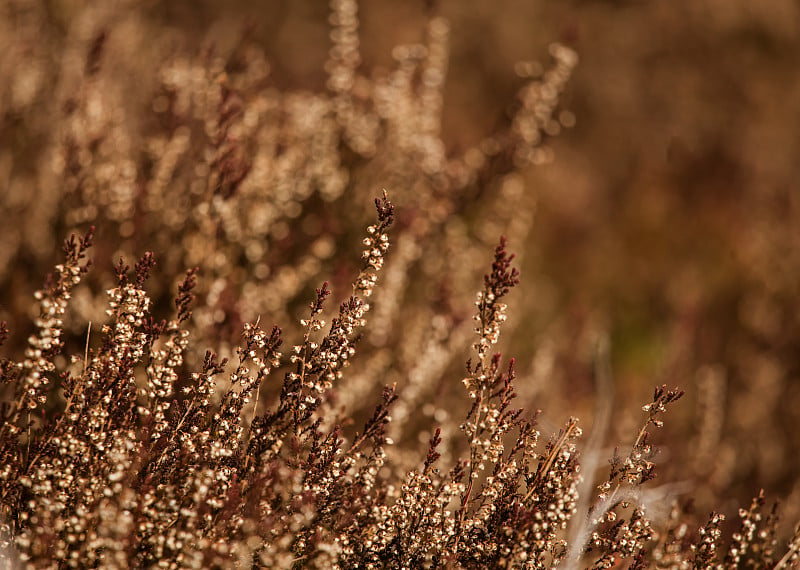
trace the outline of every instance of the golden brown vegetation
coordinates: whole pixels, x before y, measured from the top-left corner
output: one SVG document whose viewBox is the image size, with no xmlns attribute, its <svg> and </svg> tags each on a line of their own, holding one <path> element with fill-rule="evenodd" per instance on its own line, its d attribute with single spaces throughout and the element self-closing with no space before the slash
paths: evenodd
<svg viewBox="0 0 800 570">
<path fill-rule="evenodd" d="M 769 413 L 767 407 L 732 421 L 729 407 L 741 406 L 741 395 L 729 386 L 726 365 L 687 358 L 686 345 L 702 339 L 690 322 L 695 307 L 682 291 L 673 296 L 684 308 L 668 362 L 673 383 L 686 383 L 697 410 L 696 427 L 666 433 L 671 458 L 662 465 L 654 442 L 666 412 L 685 392 L 658 384 L 639 424 L 614 401 L 609 338 L 590 317 L 524 349 L 525 367 L 496 353 L 501 331 L 530 344 L 534 334 L 522 298 L 506 302 L 520 276 L 505 239 L 524 254 L 536 202 L 527 185 L 530 168 L 549 161 L 548 139 L 575 120 L 559 103 L 578 60 L 567 45 L 551 44 L 549 65 L 519 64 L 518 96 L 491 133 L 461 147 L 443 140 L 444 89 L 450 58 L 449 24 L 430 2 L 422 43 L 395 47 L 392 70 L 366 75 L 361 62 L 358 4 L 353 0 L 332 1 L 325 90 L 283 88 L 263 50 L 245 29 L 226 47 L 184 45 L 148 9 L 132 5 L 8 3 L 0 25 L 9 47 L 0 60 L 3 135 L 0 157 L 3 184 L 0 270 L 5 358 L 0 362 L 4 391 L 0 437 L 0 532 L 2 563 L 31 567 L 606 568 L 787 568 L 798 562 L 800 534 L 783 524 L 763 491 L 735 516 L 725 488 L 749 483 L 732 461 L 738 437 Z M 740 356 L 768 397 L 777 398 L 790 377 L 791 359 L 779 359 L 771 342 L 790 331 L 769 319 L 790 289 L 777 276 L 768 291 L 743 298 L 743 319 L 760 335 Z M 570 416 L 560 429 L 545 429 L 536 409 L 545 384 L 566 377 L 561 395 L 578 385 L 588 376 L 598 391 L 590 430 Z M 773 457 L 788 455 L 794 439 L 772 437 Z M 775 258 L 767 246 L 745 252 L 754 265 Z M 790 459 L 774 462 L 775 480 L 791 480 Z M 625 447 L 606 453 L 608 427 Z M 653 484 L 657 466 L 675 483 Z M 52 250 L 62 235 L 70 235 L 58 260 Z M 778 424 L 763 423 L 768 437 Z"/>
</svg>

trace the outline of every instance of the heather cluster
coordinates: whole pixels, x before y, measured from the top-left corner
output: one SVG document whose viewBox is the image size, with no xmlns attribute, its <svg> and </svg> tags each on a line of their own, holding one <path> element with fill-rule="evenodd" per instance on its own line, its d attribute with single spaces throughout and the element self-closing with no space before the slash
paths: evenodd
<svg viewBox="0 0 800 570">
<path fill-rule="evenodd" d="M 116 267 L 117 286 L 107 292 L 108 319 L 100 332 L 101 342 L 83 353 L 57 363 L 58 347 L 42 351 L 42 338 L 59 338 L 61 321 L 44 318 L 69 302 L 71 290 L 88 268 L 85 258 L 93 233 L 65 242 L 66 258 L 37 297 L 43 311 L 23 362 L 3 361 L 3 381 L 14 389 L 2 426 L 2 510 L 6 560 L 44 568 L 53 563 L 74 567 L 228 567 L 413 568 L 420 567 L 499 568 L 614 567 L 622 559 L 629 567 L 738 568 L 744 560 L 759 567 L 787 568 L 798 558 L 798 535 L 778 561 L 775 508 L 765 513 L 763 491 L 741 515 L 740 528 L 722 548 L 720 527 L 724 517 L 713 512 L 705 525 L 691 529 L 675 506 L 663 529 L 648 516 L 656 501 L 644 485 L 654 477 L 658 449 L 651 443 L 651 430 L 662 425 L 661 417 L 684 393 L 659 387 L 644 409 L 645 419 L 626 457 L 615 451 L 607 478 L 583 510 L 579 502 L 580 464 L 578 449 L 581 431 L 575 418 L 543 444 L 535 416 L 513 407 L 515 372 L 513 359 L 504 367 L 501 354 L 489 352 L 497 342 L 506 308 L 503 301 L 519 278 L 502 238 L 477 300 L 474 352 L 463 382 L 472 403 L 460 425 L 465 453 L 449 464 L 441 459 L 441 427 L 430 438 L 427 453 L 417 449 L 417 467 L 407 471 L 386 461 L 393 442 L 386 432 L 399 387 L 388 385 L 361 429 L 347 429 L 348 419 L 331 406 L 370 306 L 366 303 L 387 252 L 395 207 L 385 198 L 376 200 L 378 223 L 367 227 L 363 268 L 328 327 L 322 318 L 330 292 L 326 282 L 318 290 L 301 325 L 305 332 L 287 356 L 281 353 L 282 333 L 277 326 L 267 333 L 258 322 L 245 324 L 234 364 L 207 351 L 197 372 L 185 369 L 183 355 L 194 346 L 184 324 L 191 319 L 196 270 L 189 270 L 177 289 L 173 319 L 157 322 L 145 287 L 155 259 L 149 252 L 132 269 L 122 262 Z M 259 391 L 277 369 L 283 377 L 278 397 L 260 407 Z M 57 377 L 59 390 L 37 391 L 36 374 Z M 53 400 L 54 413 L 44 413 L 42 406 Z"/>
<path fill-rule="evenodd" d="M 800 526 L 792 533 L 763 490 L 733 518 L 729 503 L 711 514 L 691 506 L 692 481 L 655 481 L 665 469 L 658 449 L 666 414 L 685 394 L 659 381 L 641 417 L 609 407 L 614 384 L 608 338 L 599 333 L 592 377 L 599 401 L 590 427 L 569 416 L 559 425 L 539 412 L 530 387 L 558 379 L 544 341 L 530 366 L 510 357 L 506 337 L 531 337 L 518 287 L 535 205 L 524 174 L 551 158 L 548 140 L 576 120 L 561 102 L 579 58 L 566 44 L 550 45 L 551 65 L 519 64 L 518 94 L 494 129 L 475 144 L 451 147 L 443 137 L 444 88 L 449 64 L 450 26 L 430 1 L 421 42 L 394 48 L 392 68 L 367 75 L 361 63 L 358 2 L 332 0 L 325 89 L 317 92 L 282 88 L 262 47 L 242 33 L 233 46 L 176 47 L 179 39 L 153 25 L 146 10 L 126 3 L 74 5 L 51 45 L 33 42 L 35 30 L 56 28 L 45 5 L 10 10 L 7 22 L 31 47 L 16 54 L 28 65 L 0 66 L 5 123 L 25 124 L 37 144 L 22 144 L 26 169 L 11 167 L 1 203 L 3 217 L 27 220 L 15 231 L 0 232 L 0 346 L 0 566 L 93 568 L 790 568 L 800 561 Z M 724 431 L 724 381 L 716 368 L 705 368 L 694 383 L 701 433 L 692 441 L 667 441 L 691 447 L 695 463 L 678 470 L 689 479 L 710 471 Z M 610 423 L 622 434 L 619 448 L 605 450 Z M 14 154 L 0 145 L 0 173 Z M 51 246 L 70 234 L 57 260 Z"/>
</svg>

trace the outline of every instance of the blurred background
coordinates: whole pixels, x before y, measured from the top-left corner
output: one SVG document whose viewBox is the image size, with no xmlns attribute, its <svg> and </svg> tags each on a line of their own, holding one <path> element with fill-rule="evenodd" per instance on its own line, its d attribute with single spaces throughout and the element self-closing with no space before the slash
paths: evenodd
<svg viewBox="0 0 800 570">
<path fill-rule="evenodd" d="M 579 415 L 586 430 L 604 401 L 614 409 L 606 444 L 632 441 L 653 386 L 665 383 L 687 389 L 687 395 L 669 415 L 655 442 L 662 448 L 662 481 L 690 481 L 700 518 L 714 507 L 731 513 L 765 487 L 768 500 L 783 498 L 787 524 L 800 519 L 800 214 L 800 4 L 794 0 L 696 0 L 688 3 L 647 0 L 364 0 L 359 7 L 362 73 L 384 75 L 394 67 L 393 47 L 424 41 L 425 24 L 434 15 L 450 22 L 450 60 L 444 89 L 441 136 L 450 157 L 474 146 L 509 119 L 522 83 L 518 71 L 549 67 L 548 45 L 557 41 L 574 49 L 581 59 L 561 98 L 560 133 L 546 142 L 553 161 L 521 169 L 515 182 L 536 205 L 526 241 L 509 245 L 521 254 L 522 285 L 509 296 L 510 332 L 503 350 L 518 357 L 521 397 L 543 411 L 543 424 L 556 428 L 569 415 Z M 26 188 L 40 186 L 38 158 L 52 128 L 52 112 L 66 99 L 52 90 L 65 65 L 59 58 L 71 48 L 83 59 L 99 29 L 138 34 L 136 48 L 114 52 L 128 57 L 126 84 L 145 91 L 155 79 L 134 73 L 167 53 L 232 52 L 244 35 L 267 56 L 271 89 L 318 92 L 326 90 L 330 27 L 328 3 L 316 0 L 112 3 L 82 19 L 90 2 L 4 2 L 0 77 L 5 78 L 0 105 L 0 206 L 6 224 L 3 267 L 20 264 L 3 274 L 3 318 L 15 321 L 14 298 L 37 287 L 64 229 L 50 220 L 59 200 L 50 197 L 50 215 L 37 214 L 44 206 L 25 203 Z M 607 336 L 615 385 L 598 388 L 593 371 L 595 345 Z M 26 226 L 51 225 L 52 231 L 11 230 L 23 212 Z M 492 246 L 486 246 L 478 263 L 488 269 Z M 456 376 L 467 352 L 455 356 Z M 22 59 L 30 64 L 24 74 L 18 67 Z"/>
</svg>

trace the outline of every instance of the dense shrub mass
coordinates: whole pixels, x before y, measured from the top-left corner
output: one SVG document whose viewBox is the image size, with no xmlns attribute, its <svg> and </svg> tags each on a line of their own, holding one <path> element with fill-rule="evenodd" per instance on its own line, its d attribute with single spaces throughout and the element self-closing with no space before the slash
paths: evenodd
<svg viewBox="0 0 800 570">
<path fill-rule="evenodd" d="M 17 136 L 1 157 L 13 157 L 1 209 L 10 229 L 0 233 L 0 283 L 3 296 L 0 450 L 0 564 L 10 567 L 319 568 L 790 568 L 799 563 L 800 531 L 779 524 L 778 509 L 762 490 L 732 518 L 727 503 L 709 514 L 692 508 L 693 482 L 654 483 L 660 457 L 655 442 L 665 414 L 685 393 L 659 384 L 636 426 L 618 422 L 631 436 L 606 454 L 605 429 L 619 416 L 607 408 L 613 383 L 607 337 L 597 334 L 593 374 L 599 402 L 586 438 L 575 416 L 549 431 L 517 390 L 536 375 L 497 353 L 501 332 L 526 330 L 508 297 L 520 282 L 519 259 L 506 249 L 526 242 L 535 205 L 522 173 L 550 158 L 546 140 L 575 121 L 558 103 L 578 60 L 572 48 L 553 43 L 548 70 L 520 64 L 520 91 L 505 120 L 477 144 L 455 151 L 442 138 L 443 91 L 449 59 L 448 24 L 431 5 L 423 44 L 396 47 L 394 69 L 370 76 L 362 73 L 356 1 L 333 0 L 326 90 L 318 93 L 278 88 L 263 51 L 243 33 L 230 48 L 181 48 L 137 6 L 76 5 L 60 20 L 45 5 L 9 5 L 2 25 L 14 30 L 21 62 L 3 68 L 3 121 Z M 697 458 L 711 460 L 722 436 L 719 373 L 706 368 L 700 376 L 701 435 L 690 443 Z M 51 252 L 60 235 L 69 235 L 57 260 Z M 682 469 L 688 478 L 702 473 L 695 464 Z"/>
</svg>

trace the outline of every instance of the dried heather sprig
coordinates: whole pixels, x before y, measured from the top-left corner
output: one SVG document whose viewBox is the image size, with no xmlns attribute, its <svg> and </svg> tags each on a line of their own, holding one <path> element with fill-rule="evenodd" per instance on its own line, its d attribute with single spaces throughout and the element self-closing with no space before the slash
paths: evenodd
<svg viewBox="0 0 800 570">
<path fill-rule="evenodd" d="M 567 568 L 576 568 L 585 549 L 590 549 L 604 553 L 594 563 L 597 568 L 609 567 L 619 557 L 636 559 L 652 536 L 652 531 L 641 504 L 638 487 L 654 477 L 655 464 L 653 460 L 659 451 L 649 442 L 649 427 L 659 427 L 664 423 L 659 418 L 666 410 L 667 405 L 674 403 L 685 393 L 679 389 L 667 390 L 666 385 L 655 389 L 652 402 L 642 408 L 648 415 L 636 438 L 629 454 L 623 459 L 616 448 L 610 461 L 611 467 L 608 479 L 600 485 L 600 493 L 597 501 L 590 509 L 578 530 L 574 531 L 567 558 Z M 628 520 L 617 512 L 618 507 L 626 508 L 633 503 L 635 509 Z M 623 545 L 616 541 L 626 537 Z"/>
<path fill-rule="evenodd" d="M 389 247 L 388 229 L 394 221 L 394 207 L 388 199 L 385 191 L 382 199 L 375 199 L 375 204 L 378 216 L 378 224 L 369 226 L 367 230 L 368 236 L 362 241 L 365 248 L 362 254 L 365 264 L 354 284 L 354 296 L 368 297 L 372 295 L 374 285 L 377 281 L 377 273 L 382 269 L 384 262 L 384 257 Z M 368 304 L 364 310 L 369 310 Z"/>
<path fill-rule="evenodd" d="M 370 295 L 389 244 L 387 231 L 393 220 L 393 207 L 384 193 L 383 200 L 375 200 L 378 216 L 378 224 L 368 227 L 364 253 L 365 265 L 353 285 L 354 294 L 340 306 L 338 316 L 333 319 L 326 335 L 319 341 L 314 340 L 315 333 L 323 329 L 325 322 L 320 318 L 330 291 L 326 281 L 316 292 L 316 296 L 310 307 L 309 317 L 301 320 L 304 331 L 303 341 L 293 347 L 289 360 L 294 369 L 285 374 L 277 409 L 253 420 L 251 431 L 252 435 L 248 452 L 260 469 L 280 453 L 290 433 L 298 439 L 292 443 L 300 448 L 313 444 L 320 439 L 320 407 L 326 402 L 326 395 L 354 353 L 358 330 L 365 325 L 364 317 L 370 306 L 361 298 Z M 356 462 L 349 460 L 350 464 L 345 471 Z"/>
<path fill-rule="evenodd" d="M 644 510 L 636 506 L 628 519 L 621 517 L 617 519 L 615 515 L 610 518 L 616 522 L 607 527 L 592 533 L 590 544 L 591 549 L 603 552 L 599 559 L 590 567 L 594 570 L 613 568 L 619 559 L 634 558 L 634 564 L 640 563 L 645 545 L 652 539 L 654 533 L 650 522 L 645 516 Z M 614 513 L 611 510 L 608 514 Z"/>
<path fill-rule="evenodd" d="M 483 470 L 485 462 L 494 463 L 503 450 L 499 442 L 505 423 L 499 421 L 513 396 L 510 383 L 514 375 L 513 360 L 510 364 L 506 376 L 499 373 L 500 354 L 489 359 L 489 350 L 498 342 L 501 324 L 505 321 L 506 304 L 499 302 L 519 281 L 519 271 L 511 266 L 514 256 L 506 252 L 506 240 L 503 236 L 495 250 L 492 272 L 484 277 L 484 288 L 477 296 L 476 305 L 478 309 L 474 318 L 479 324 L 475 330 L 480 339 L 473 345 L 477 356 L 475 364 L 467 363 L 468 375 L 462 380 L 473 403 L 472 409 L 462 427 L 470 443 L 470 459 L 468 465 L 471 480 L 477 477 L 477 470 Z M 496 394 L 500 402 L 495 402 L 491 392 L 502 384 L 506 387 Z M 490 439 L 480 439 L 484 432 L 489 433 Z M 470 494 L 469 489 L 462 504 L 467 502 Z"/>
<path fill-rule="evenodd" d="M 775 562 L 775 558 L 777 542 L 776 538 L 777 528 L 780 518 L 778 512 L 779 501 L 774 501 L 761 527 L 757 531 L 750 549 L 750 553 L 747 564 L 756 567 L 760 566 L 767 567 L 772 566 Z"/>
<path fill-rule="evenodd" d="M 484 366 L 491 347 L 496 344 L 499 338 L 500 326 L 506 318 L 507 305 L 499 301 L 519 282 L 519 270 L 510 266 L 515 256 L 506 252 L 506 238 L 502 236 L 499 244 L 495 249 L 495 254 L 491 273 L 484 277 L 484 290 L 478 293 L 476 303 L 478 310 L 474 318 L 479 324 L 476 330 L 480 337 L 479 341 L 474 345 L 480 364 Z M 471 382 L 467 387 L 472 388 Z"/>
<path fill-rule="evenodd" d="M 322 502 L 320 508 L 308 518 L 304 528 L 291 531 L 294 536 L 290 548 L 297 560 L 309 563 L 330 565 L 332 553 L 337 552 L 346 557 L 351 553 L 348 537 L 371 525 L 372 515 L 352 517 L 353 512 L 370 513 L 375 499 L 372 494 L 377 474 L 385 459 L 384 445 L 389 442 L 385 434 L 389 407 L 396 399 L 395 388 L 386 388 L 382 402 L 349 447 L 344 447 L 339 428 L 335 425 L 326 434 L 322 428 L 322 417 L 312 418 L 324 401 L 325 396 L 354 352 L 355 332 L 364 325 L 364 316 L 369 307 L 360 297 L 370 295 L 389 243 L 386 232 L 393 220 L 393 207 L 384 194 L 384 200 L 376 200 L 379 224 L 368 227 L 369 237 L 365 239 L 365 266 L 354 283 L 354 295 L 340 306 L 339 315 L 333 319 L 329 331 L 319 343 L 312 340 L 313 334 L 323 328 L 325 322 L 318 318 L 330 293 L 326 283 L 318 290 L 308 318 L 301 322 L 305 329 L 303 343 L 294 347 L 290 359 L 295 371 L 287 373 L 281 392 L 278 409 L 254 420 L 248 458 L 253 457 L 260 471 L 276 458 L 288 438 L 290 454 L 285 460 L 289 468 L 299 476 L 292 485 L 304 499 Z M 367 456 L 362 450 L 366 441 L 371 441 L 371 451 Z M 268 512 L 276 513 L 274 500 Z"/>
<path fill-rule="evenodd" d="M 513 394 L 509 385 L 514 373 L 512 360 L 505 378 L 499 372 L 499 354 L 489 360 L 489 350 L 498 341 L 501 323 L 505 321 L 506 304 L 499 302 L 519 281 L 518 269 L 510 267 L 514 256 L 507 253 L 505 237 L 501 237 L 499 244 L 496 248 L 491 273 L 484 277 L 484 288 L 477 296 L 476 305 L 478 309 L 474 318 L 479 324 L 475 330 L 480 338 L 473 346 L 477 354 L 476 364 L 467 363 L 468 376 L 462 380 L 474 404 L 461 428 L 467 436 L 470 447 L 470 456 L 467 466 L 469 477 L 467 488 L 463 496 L 459 516 L 462 522 L 466 514 L 474 481 L 487 464 L 493 464 L 504 450 L 500 439 L 508 425 L 500 420 Z M 490 391 L 502 383 L 507 387 L 502 393 L 499 404 L 494 402 Z M 486 431 L 490 437 L 482 437 Z"/>
<path fill-rule="evenodd" d="M 578 455 L 576 441 L 582 434 L 575 418 L 570 418 L 557 437 L 548 443 L 543 454 L 538 456 L 539 462 L 536 470 L 532 473 L 526 465 L 526 480 L 527 492 L 524 497 L 523 502 L 532 515 L 528 530 L 520 535 L 533 552 L 528 555 L 529 561 L 543 563 L 548 555 L 555 565 L 567 554 L 568 543 L 561 536 L 576 511 L 580 478 L 578 471 Z"/>
<path fill-rule="evenodd" d="M 690 547 L 694 553 L 693 569 L 698 570 L 710 568 L 717 566 L 717 553 L 719 550 L 719 541 L 722 533 L 721 527 L 725 519 L 724 515 L 712 512 L 707 523 L 698 530 L 698 543 Z"/>
<path fill-rule="evenodd" d="M 760 543 L 762 538 L 760 534 L 764 532 L 763 538 L 768 538 L 769 534 L 775 530 L 768 527 L 761 529 L 765 527 L 761 510 L 765 503 L 764 489 L 762 489 L 756 497 L 754 497 L 748 509 L 739 509 L 740 528 L 732 534 L 730 543 L 722 567 L 726 569 L 734 569 L 739 567 L 740 563 L 744 560 L 747 566 L 752 566 L 751 551 Z M 770 517 L 771 526 L 775 524 L 774 517 Z M 766 554 L 761 552 L 759 558 Z"/>
<path fill-rule="evenodd" d="M 479 324 L 475 331 L 480 338 L 473 346 L 477 356 L 475 364 L 467 363 L 468 376 L 462 380 L 474 404 L 461 427 L 469 443 L 469 459 L 465 466 L 468 479 L 460 498 L 460 506 L 455 515 L 456 522 L 449 556 L 457 556 L 464 535 L 485 524 L 491 511 L 491 506 L 510 481 L 516 481 L 520 473 L 515 460 L 501 461 L 505 448 L 504 437 L 510 430 L 521 426 L 525 422 L 520 422 L 521 411 L 508 408 L 515 395 L 511 384 L 515 375 L 513 358 L 505 373 L 501 373 L 499 353 L 489 359 L 489 350 L 499 339 L 500 326 L 505 320 L 506 304 L 499 302 L 519 281 L 518 269 L 510 267 L 514 257 L 506 251 L 506 238 L 502 236 L 496 248 L 491 273 L 484 277 L 484 288 L 477 296 L 477 312 L 474 318 Z M 490 466 L 494 474 L 485 481 L 476 500 L 472 495 L 476 481 Z M 473 501 L 478 501 L 472 513 Z"/>
<path fill-rule="evenodd" d="M 642 407 L 648 416 L 637 436 L 627 457 L 623 459 L 618 455 L 618 450 L 615 448 L 614 457 L 610 460 L 611 470 L 607 481 L 600 486 L 600 499 L 604 501 L 613 497 L 613 493 L 624 484 L 634 486 L 639 485 L 651 479 L 654 475 L 655 464 L 653 460 L 659 450 L 649 443 L 649 427 L 662 427 L 663 421 L 658 417 L 666 411 L 666 406 L 675 402 L 684 395 L 684 391 L 676 389 L 668 391 L 665 385 L 655 388 L 652 402 Z"/>
<path fill-rule="evenodd" d="M 151 331 L 150 338 L 149 361 L 147 367 L 147 386 L 142 392 L 144 404 L 138 407 L 139 414 L 144 418 L 152 416 L 151 438 L 156 441 L 169 431 L 170 425 L 167 414 L 173 402 L 174 387 L 179 377 L 178 371 L 184 361 L 183 355 L 189 344 L 189 332 L 181 327 L 191 316 L 191 305 L 194 299 L 193 290 L 196 284 L 196 274 L 199 269 L 195 268 L 188 271 L 178 288 L 178 295 L 175 300 L 177 311 L 176 318 L 164 324 L 158 335 Z M 168 336 L 160 348 L 154 345 L 157 337 L 164 333 Z"/>
<path fill-rule="evenodd" d="M 73 234 L 64 244 L 65 261 L 55 267 L 55 272 L 49 276 L 43 289 L 36 292 L 35 297 L 39 303 L 39 316 L 35 321 L 37 332 L 28 338 L 28 348 L 25 353 L 25 359 L 22 363 L 22 379 L 17 385 L 19 393 L 15 402 L 15 413 L 11 420 L 11 424 L 16 424 L 22 410 L 34 410 L 45 403 L 50 381 L 48 375 L 54 371 L 53 357 L 61 351 L 63 346 L 63 317 L 72 289 L 80 283 L 82 276 L 90 269 L 91 261 L 81 264 L 93 242 L 94 228 L 92 226 L 80 240 Z"/>
</svg>

